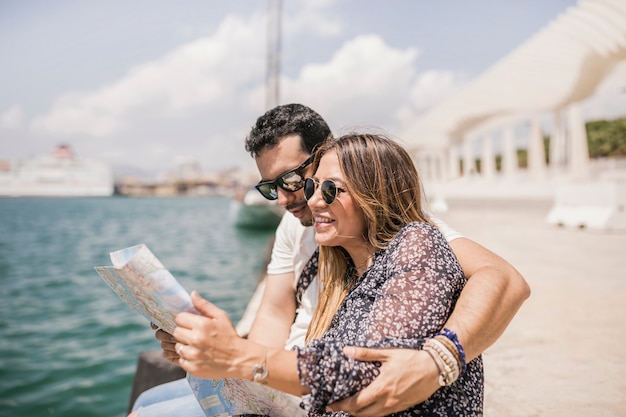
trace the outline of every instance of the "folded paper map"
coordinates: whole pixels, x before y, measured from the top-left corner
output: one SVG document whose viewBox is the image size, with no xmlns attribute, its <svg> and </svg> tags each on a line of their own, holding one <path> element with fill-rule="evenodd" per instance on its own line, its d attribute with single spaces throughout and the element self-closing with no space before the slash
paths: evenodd
<svg viewBox="0 0 626 417">
<path fill-rule="evenodd" d="M 148 248 L 141 244 L 110 253 L 110 258 L 113 266 L 99 266 L 94 268 L 101 277 L 120 298 L 133 309 L 160 328 L 172 334 L 176 326 L 174 319 L 177 314 L 184 311 L 198 314 L 193 305 L 189 294 Z M 207 417 L 221 417 L 244 414 L 270 415 L 276 417 L 298 417 L 307 415 L 300 406 L 300 398 L 251 381 L 231 378 L 216 380 L 197 378 L 188 374 L 187 378 L 193 392 Z"/>
<path fill-rule="evenodd" d="M 176 326 L 174 319 L 177 313 L 185 311 L 197 313 L 193 305 L 189 294 L 155 256 L 144 244 L 141 244 L 110 253 L 110 258 L 113 266 L 99 266 L 94 268 L 101 277 L 109 286 L 124 302 L 151 322 L 171 334 Z"/>
<path fill-rule="evenodd" d="M 215 380 L 197 378 L 188 374 L 188 379 L 193 392 L 207 417 L 220 417 L 237 416 L 242 414 L 267 415 L 274 417 L 303 417 L 307 415 L 304 409 L 300 408 L 301 398 L 249 380 L 230 378 Z"/>
</svg>

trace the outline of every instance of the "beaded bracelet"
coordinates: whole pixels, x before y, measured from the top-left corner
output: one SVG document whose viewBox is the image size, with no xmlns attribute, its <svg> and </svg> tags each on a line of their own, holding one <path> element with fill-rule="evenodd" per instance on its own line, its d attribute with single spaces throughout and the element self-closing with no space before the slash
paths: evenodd
<svg viewBox="0 0 626 417">
<path fill-rule="evenodd" d="M 456 347 L 452 341 L 446 337 L 442 335 L 438 335 L 433 338 L 435 339 L 447 348 L 454 357 L 459 367 L 460 370 L 461 365 L 461 361 L 460 356 Z"/>
<path fill-rule="evenodd" d="M 431 356 L 437 365 L 440 372 L 439 382 L 441 386 L 449 386 L 457 380 L 460 374 L 460 369 L 457 361 L 452 352 L 451 352 L 440 342 L 433 338 L 426 340 L 423 346 L 423 350 L 427 351 Z"/>
<path fill-rule="evenodd" d="M 440 361 L 432 351 L 432 350 L 424 346 L 423 350 L 426 351 L 433 360 L 437 368 L 439 376 L 439 382 L 440 386 L 445 386 L 446 378 L 444 373 L 441 368 L 439 361 Z"/>
<path fill-rule="evenodd" d="M 466 369 L 466 358 L 464 350 L 455 332 L 447 328 L 442 329 L 438 334 L 444 336 L 453 342 L 457 350 L 460 360 L 461 375 L 463 375 Z"/>
<path fill-rule="evenodd" d="M 449 368 L 455 368 L 459 370 L 458 363 L 453 355 L 441 342 L 434 338 L 428 340 L 428 342 L 440 356 L 445 363 Z"/>
</svg>

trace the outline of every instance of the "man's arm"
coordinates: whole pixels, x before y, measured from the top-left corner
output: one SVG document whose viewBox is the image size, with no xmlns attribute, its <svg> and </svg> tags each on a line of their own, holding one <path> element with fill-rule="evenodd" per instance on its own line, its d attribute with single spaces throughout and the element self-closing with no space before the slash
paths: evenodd
<svg viewBox="0 0 626 417">
<path fill-rule="evenodd" d="M 285 274 L 268 274 L 265 279 L 266 285 L 260 305 L 247 338 L 263 345 L 283 348 L 290 332 L 291 325 L 294 321 L 296 308 L 295 302 L 294 273 L 287 273 Z"/>
<path fill-rule="evenodd" d="M 446 323 L 446 327 L 452 329 L 457 335 L 464 348 L 468 362 L 480 355 L 500 337 L 523 303 L 530 295 L 530 287 L 520 273 L 511 265 L 503 259 L 477 243 L 467 238 L 454 239 L 450 244 L 468 280 L 463 290 L 452 314 Z"/>
<path fill-rule="evenodd" d="M 530 288 L 522 276 L 506 261 L 480 245 L 466 238 L 459 238 L 449 242 L 468 279 L 454 310 L 445 326 L 455 332 L 464 348 L 467 361 L 474 359 L 498 339 L 523 303 L 530 296 Z M 359 417 L 380 416 L 403 410 L 427 399 L 439 388 L 438 373 L 433 361 L 426 352 L 401 349 L 388 349 L 382 350 L 359 348 L 348 348 L 346 353 L 358 360 L 382 361 L 381 373 L 369 386 L 353 396 L 332 405 L 331 410 L 342 410 Z"/>
</svg>

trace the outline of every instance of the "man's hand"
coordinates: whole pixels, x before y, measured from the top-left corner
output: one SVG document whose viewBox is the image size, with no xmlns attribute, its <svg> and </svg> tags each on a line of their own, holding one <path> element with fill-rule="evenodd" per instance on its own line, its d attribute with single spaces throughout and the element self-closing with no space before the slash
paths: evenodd
<svg viewBox="0 0 626 417">
<path fill-rule="evenodd" d="M 343 411 L 358 417 L 366 417 L 383 416 L 406 409 L 426 400 L 440 387 L 438 379 L 438 370 L 430 355 L 425 351 L 409 349 L 371 349 L 355 347 L 346 347 L 343 352 L 352 358 L 363 361 L 381 361 L 380 375 L 367 387 L 358 393 L 348 398 L 329 405 L 330 411 Z"/>
<path fill-rule="evenodd" d="M 175 349 L 175 345 L 178 341 L 170 334 L 151 323 L 152 330 L 156 330 L 155 334 L 155 338 L 161 342 L 162 354 L 168 361 L 175 365 L 180 366 L 178 361 L 180 357 L 179 356 Z"/>
</svg>

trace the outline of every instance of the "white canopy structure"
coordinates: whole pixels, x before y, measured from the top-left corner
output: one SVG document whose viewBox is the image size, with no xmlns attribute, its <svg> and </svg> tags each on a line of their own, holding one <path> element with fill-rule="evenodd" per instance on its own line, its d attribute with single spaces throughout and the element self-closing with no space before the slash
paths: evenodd
<svg viewBox="0 0 626 417">
<path fill-rule="evenodd" d="M 577 5 L 570 8 L 452 97 L 442 102 L 420 116 L 404 136 L 416 153 L 417 162 L 427 171 L 426 179 L 458 177 L 460 173 L 459 162 L 459 144 L 466 144 L 466 155 L 463 159 L 465 174 L 470 173 L 473 166 L 472 147 L 467 141 L 471 137 L 497 128 L 501 130 L 503 166 L 500 175 L 511 175 L 516 165 L 509 158 L 516 158 L 512 136 L 513 123 L 524 119 L 531 120 L 529 151 L 529 170 L 534 178 L 541 178 L 545 169 L 542 137 L 535 118 L 538 114 L 554 114 L 554 130 L 551 135 L 551 163 L 567 163 L 570 175 L 583 178 L 587 175 L 586 162 L 588 158 L 584 124 L 576 103 L 593 95 L 596 89 L 619 62 L 626 60 L 626 0 L 580 0 Z M 488 137 L 482 141 L 481 175 L 487 178 L 494 175 L 492 138 Z"/>
<path fill-rule="evenodd" d="M 594 178 L 591 174 L 585 124 L 578 102 L 591 96 L 617 65 L 626 62 L 626 0 L 580 0 L 577 5 L 568 9 L 536 34 L 452 97 L 440 103 L 421 115 L 403 136 L 412 150 L 434 210 L 446 210 L 446 197 L 476 197 L 482 195 L 513 198 L 546 197 L 554 199 L 554 205 L 547 217 L 547 223 L 577 227 L 626 230 L 626 178 Z M 527 152 L 527 169 L 523 170 L 518 165 L 516 138 L 523 120 Z M 553 117 L 550 135 L 549 166 L 546 161 L 542 129 L 539 118 Z M 501 154 L 501 170 L 496 170 L 496 153 Z M 480 152 L 480 168 L 476 164 L 476 151 Z"/>
<path fill-rule="evenodd" d="M 626 59 L 626 2 L 622 0 L 581 0 L 577 6 L 570 8 L 529 40 L 517 48 L 471 83 L 458 94 L 436 106 L 421 116 L 413 127 L 418 141 L 431 142 L 425 135 L 443 135 L 447 137 L 459 137 L 493 118 L 523 112 L 547 111 L 560 109 L 589 97 L 617 63 Z"/>
</svg>

